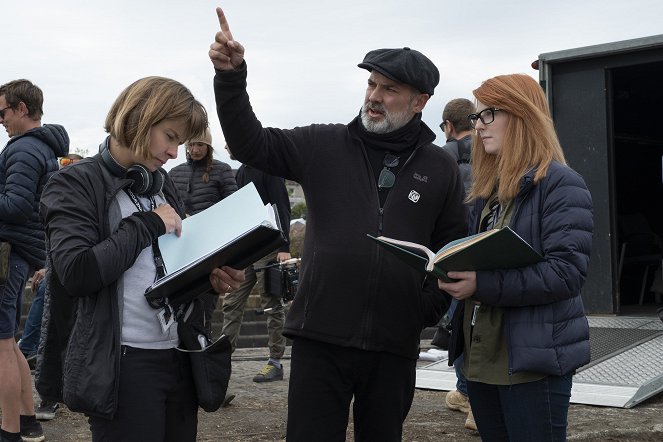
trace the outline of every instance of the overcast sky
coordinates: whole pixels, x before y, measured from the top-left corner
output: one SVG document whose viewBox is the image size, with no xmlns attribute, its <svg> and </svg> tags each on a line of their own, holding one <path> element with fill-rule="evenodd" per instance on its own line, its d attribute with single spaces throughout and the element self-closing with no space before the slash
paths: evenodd
<svg viewBox="0 0 663 442">
<path fill-rule="evenodd" d="M 93 155 L 105 136 L 102 126 L 108 109 L 121 90 L 138 79 L 153 74 L 173 78 L 187 85 L 209 111 L 214 146 L 220 160 L 230 162 L 223 148 L 224 142 L 214 105 L 212 85 L 213 71 L 207 52 L 219 25 L 213 8 L 223 6 L 235 39 L 245 46 L 248 69 L 248 85 L 253 107 L 263 125 L 288 128 L 311 123 L 347 123 L 357 114 L 362 103 L 368 73 L 356 66 L 370 49 L 409 46 L 427 55 L 440 68 L 441 81 L 423 112 L 423 119 L 438 135 L 437 144 L 445 144 L 439 125 L 444 104 L 454 97 L 472 98 L 471 91 L 486 79 L 499 74 L 526 73 L 538 79 L 538 73 L 529 66 L 542 53 L 662 34 L 663 0 L 616 0 L 477 0 L 473 1 L 423 0 L 377 0 L 365 3 L 359 0 L 227 0 L 223 2 L 203 0 L 113 0 L 32 0 L 2 2 L 0 85 L 16 78 L 28 78 L 43 89 L 45 96 L 43 123 L 59 123 L 66 127 L 71 140 L 71 151 L 84 150 Z M 167 169 L 184 160 L 183 146 L 178 159 L 167 163 Z M 9 140 L 5 131 L 0 129 L 0 148 Z"/>
</svg>

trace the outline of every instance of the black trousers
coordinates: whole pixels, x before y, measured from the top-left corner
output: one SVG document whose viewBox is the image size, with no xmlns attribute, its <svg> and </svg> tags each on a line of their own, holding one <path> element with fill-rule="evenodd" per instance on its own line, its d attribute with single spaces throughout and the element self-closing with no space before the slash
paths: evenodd
<svg viewBox="0 0 663 442">
<path fill-rule="evenodd" d="M 123 355 L 121 360 L 120 381 L 117 412 L 113 420 L 109 420 L 90 416 L 88 419 L 93 442 L 195 442 L 197 430 L 197 417 L 198 405 L 188 355 L 174 349 L 164 350 L 147 350 L 123 346 Z"/>
<path fill-rule="evenodd" d="M 373 352 L 338 346 L 295 337 L 292 346 L 288 406 L 287 438 L 289 442 L 302 442 L 345 441 L 349 415 L 350 404 L 353 399 L 354 438 L 356 442 L 368 441 L 401 442 L 403 424 L 412 403 L 414 393 L 416 361 L 385 352 Z"/>
</svg>

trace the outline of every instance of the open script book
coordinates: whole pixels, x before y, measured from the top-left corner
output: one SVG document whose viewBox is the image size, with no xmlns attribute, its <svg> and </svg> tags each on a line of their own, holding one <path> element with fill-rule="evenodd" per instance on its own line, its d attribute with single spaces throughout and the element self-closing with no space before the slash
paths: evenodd
<svg viewBox="0 0 663 442">
<path fill-rule="evenodd" d="M 448 271 L 488 270 L 516 268 L 534 264 L 543 260 L 540 254 L 536 251 L 516 233 L 507 226 L 500 229 L 493 229 L 453 241 L 447 244 L 439 251 L 435 253 L 423 245 L 381 236 L 377 237 L 367 235 L 372 239 L 406 263 L 418 270 L 432 273 L 441 280 L 448 282 L 454 281 L 446 276 Z"/>
<path fill-rule="evenodd" d="M 151 298 L 168 297 L 172 305 L 185 302 L 211 289 L 209 275 L 214 268 L 226 265 L 238 269 L 242 269 L 269 254 L 287 242 L 283 233 L 277 213 L 272 205 L 264 205 L 253 183 L 249 184 L 205 210 L 182 220 L 182 234 L 178 238 L 174 233 L 162 235 L 158 241 L 167 274 L 147 289 L 145 296 Z"/>
</svg>

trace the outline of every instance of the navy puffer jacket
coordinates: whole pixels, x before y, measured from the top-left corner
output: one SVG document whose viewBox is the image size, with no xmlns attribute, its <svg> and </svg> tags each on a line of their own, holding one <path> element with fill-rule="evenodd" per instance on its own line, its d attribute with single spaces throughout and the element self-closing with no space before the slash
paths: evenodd
<svg viewBox="0 0 663 442">
<path fill-rule="evenodd" d="M 10 139 L 0 154 L 0 240 L 11 243 L 13 250 L 35 268 L 44 268 L 46 255 L 44 227 L 39 217 L 39 202 L 43 188 L 52 174 L 58 170 L 58 157 L 67 155 L 69 150 L 69 137 L 63 126 L 52 124 L 45 124 Z"/>
<path fill-rule="evenodd" d="M 546 177 L 534 185 L 532 171 L 523 178 L 520 193 L 516 196 L 514 211 L 509 226 L 544 257 L 544 261 L 538 264 L 517 269 L 477 272 L 477 290 L 473 298 L 483 304 L 502 307 L 505 314 L 505 336 L 509 351 L 509 373 L 524 371 L 560 375 L 568 373 L 590 361 L 589 329 L 581 297 L 581 290 L 587 275 L 592 242 L 593 228 L 592 199 L 582 177 L 570 168 L 555 162 L 550 166 Z M 471 233 L 477 232 L 485 200 L 477 200 L 471 210 L 470 225 Z"/>
</svg>

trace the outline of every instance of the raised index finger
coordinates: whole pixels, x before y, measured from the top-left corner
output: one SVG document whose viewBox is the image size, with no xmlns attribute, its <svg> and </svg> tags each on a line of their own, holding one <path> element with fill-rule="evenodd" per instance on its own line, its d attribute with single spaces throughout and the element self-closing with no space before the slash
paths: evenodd
<svg viewBox="0 0 663 442">
<path fill-rule="evenodd" d="M 229 27 L 228 22 L 222 9 L 223 8 L 217 7 L 216 10 L 221 30 L 229 41 L 233 40 L 232 34 Z"/>
</svg>

